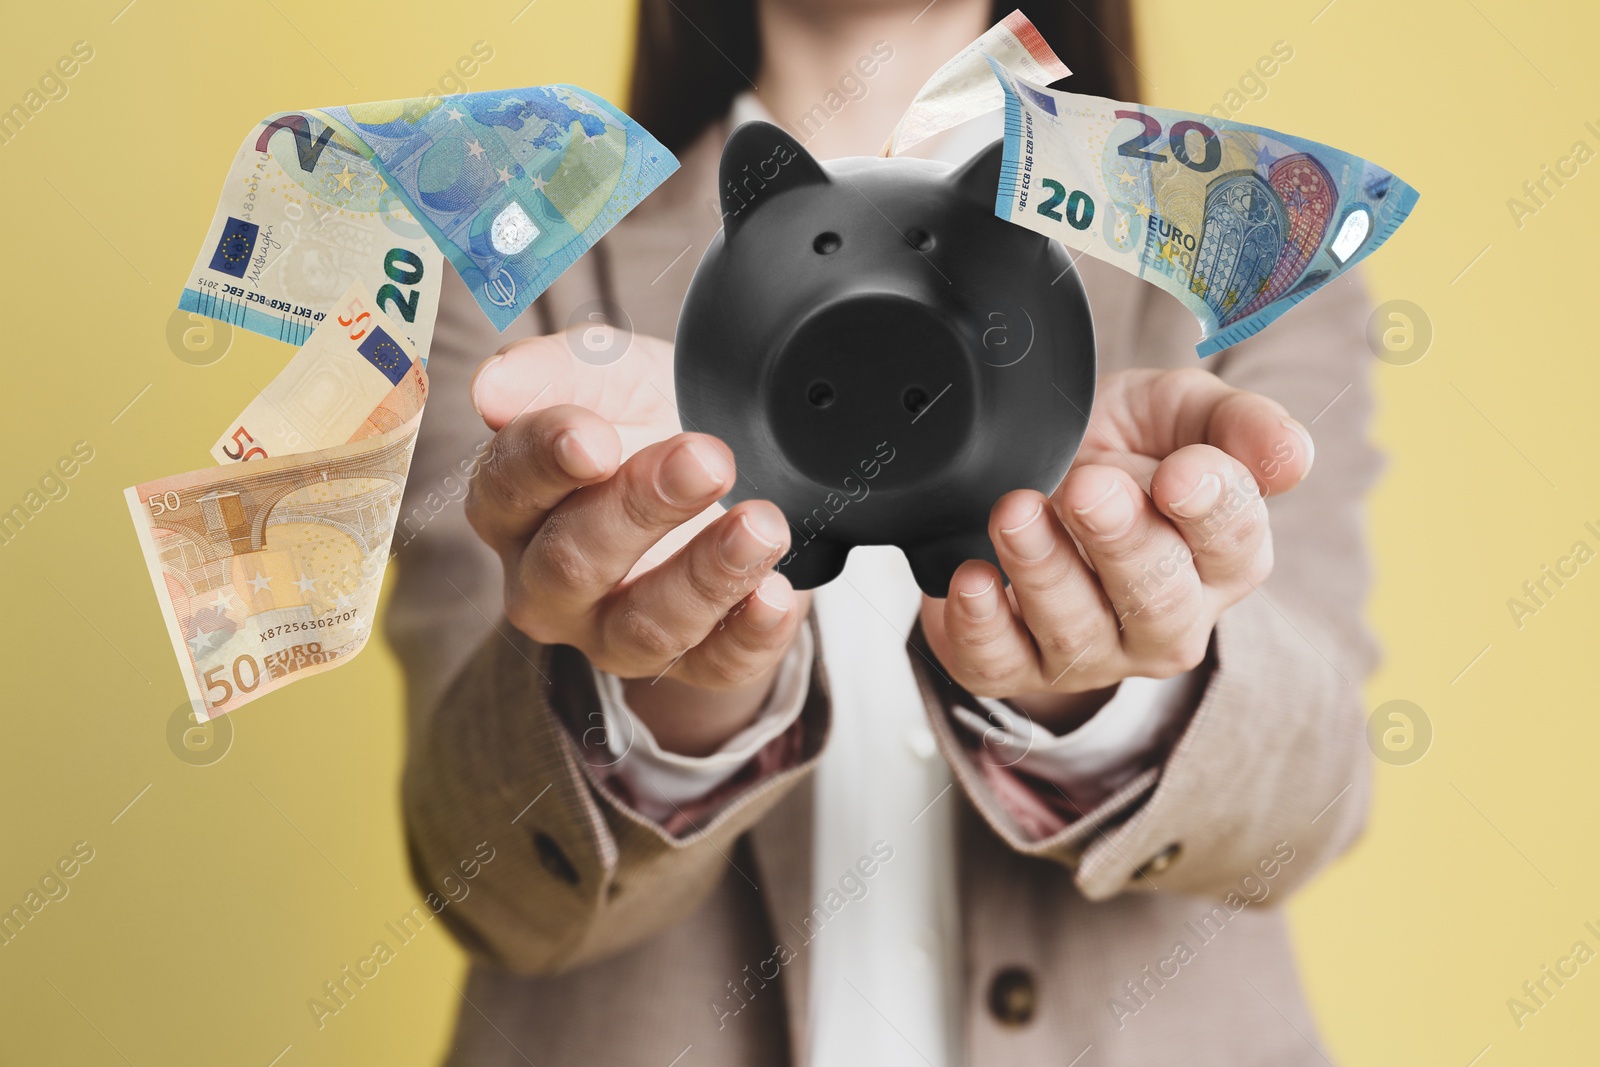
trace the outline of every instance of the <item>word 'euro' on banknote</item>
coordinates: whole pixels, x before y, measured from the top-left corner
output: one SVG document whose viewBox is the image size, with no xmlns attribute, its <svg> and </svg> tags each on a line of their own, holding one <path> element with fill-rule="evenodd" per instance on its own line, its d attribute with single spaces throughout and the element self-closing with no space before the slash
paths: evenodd
<svg viewBox="0 0 1600 1067">
<path fill-rule="evenodd" d="M 371 300 L 397 319 L 426 354 L 440 294 L 440 253 L 448 257 L 496 328 L 502 331 L 556 278 L 678 167 L 677 159 L 638 124 L 597 95 L 563 84 L 357 104 L 273 115 L 259 123 L 237 153 L 180 307 L 297 344 L 311 334 L 337 297 L 358 280 Z"/>
<path fill-rule="evenodd" d="M 370 305 L 360 282 L 343 297 L 284 371 L 233 420 L 214 452 L 226 465 L 144 483 L 127 490 L 126 497 L 169 635 L 198 719 L 211 719 L 304 676 L 337 666 L 361 650 L 370 634 L 427 387 L 419 351 L 395 321 Z"/>
<path fill-rule="evenodd" d="M 1202 324 L 1201 357 L 1226 349 L 1258 332 L 1300 301 L 1375 251 L 1394 233 L 1418 202 L 1418 192 L 1391 173 L 1361 158 L 1310 140 L 1203 115 L 1057 91 L 1024 78 L 991 58 L 989 64 L 1005 95 L 1006 121 L 1004 156 L 996 202 L 997 216 L 1051 237 L 1160 287 L 1183 302 Z"/>
</svg>

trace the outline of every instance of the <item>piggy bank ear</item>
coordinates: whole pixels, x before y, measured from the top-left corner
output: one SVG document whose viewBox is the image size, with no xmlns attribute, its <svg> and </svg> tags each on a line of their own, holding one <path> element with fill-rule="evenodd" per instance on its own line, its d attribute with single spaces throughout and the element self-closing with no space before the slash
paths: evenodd
<svg viewBox="0 0 1600 1067">
<path fill-rule="evenodd" d="M 826 184 L 830 181 L 819 164 L 795 139 L 775 125 L 761 121 L 750 121 L 740 125 L 727 140 L 721 159 L 719 177 L 721 206 L 725 232 L 730 238 L 743 221 L 765 201 L 787 190 L 813 184 Z"/>
<path fill-rule="evenodd" d="M 1000 178 L 1004 146 L 1003 140 L 997 140 L 957 168 L 949 179 L 965 197 L 992 209 L 995 204 Z"/>
</svg>

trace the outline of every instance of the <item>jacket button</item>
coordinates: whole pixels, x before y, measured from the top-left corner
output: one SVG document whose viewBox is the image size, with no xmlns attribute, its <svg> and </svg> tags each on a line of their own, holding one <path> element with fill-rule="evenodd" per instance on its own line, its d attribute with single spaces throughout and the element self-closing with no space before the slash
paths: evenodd
<svg viewBox="0 0 1600 1067">
<path fill-rule="evenodd" d="M 1154 874 L 1159 874 L 1165 871 L 1175 863 L 1182 853 L 1182 845 L 1176 842 L 1170 844 L 1135 871 L 1135 878 L 1145 877 Z"/>
<path fill-rule="evenodd" d="M 533 835 L 533 842 L 541 865 L 550 874 L 572 886 L 578 886 L 580 879 L 579 873 L 566 854 L 553 838 L 542 832 L 538 832 Z"/>
<path fill-rule="evenodd" d="M 1031 972 L 1021 967 L 1009 967 L 997 972 L 989 988 L 988 1007 L 995 1020 L 1004 1026 L 1019 1027 L 1028 1024 L 1035 1014 L 1037 998 L 1035 981 Z"/>
</svg>

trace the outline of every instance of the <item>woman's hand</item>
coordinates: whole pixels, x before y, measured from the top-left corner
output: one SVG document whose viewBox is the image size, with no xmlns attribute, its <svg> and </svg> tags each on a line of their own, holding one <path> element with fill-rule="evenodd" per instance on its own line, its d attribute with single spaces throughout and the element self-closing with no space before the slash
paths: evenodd
<svg viewBox="0 0 1600 1067">
<path fill-rule="evenodd" d="M 987 562 L 969 561 L 955 572 L 947 600 L 924 599 L 921 618 L 931 647 L 954 679 L 976 695 L 1010 699 L 1044 724 L 1059 731 L 1078 725 L 1099 708 L 1121 680 L 1130 676 L 1170 677 L 1200 665 L 1218 616 L 1268 576 L 1274 553 L 1263 495 L 1293 488 L 1310 469 L 1313 456 L 1310 434 L 1272 399 L 1232 388 L 1205 370 L 1174 371 L 1133 370 L 1110 375 L 1099 384 L 1090 429 L 1069 473 L 1051 497 L 1025 490 L 1006 494 L 991 511 L 990 536 L 1012 585 L 1006 590 L 999 572 Z"/>
<path fill-rule="evenodd" d="M 693 755 L 713 751 L 754 717 L 809 605 L 773 568 L 789 545 L 788 524 L 769 501 L 746 501 L 725 512 L 716 502 L 734 483 L 734 457 L 720 441 L 707 435 L 678 433 L 669 343 L 637 335 L 621 360 L 601 368 L 575 358 L 567 334 L 515 342 L 480 368 L 472 385 L 474 404 L 497 436 L 471 484 L 466 513 L 479 536 L 500 554 L 505 568 L 505 613 L 512 624 L 539 643 L 575 645 L 599 668 L 628 680 L 627 699 L 667 749 Z"/>
</svg>

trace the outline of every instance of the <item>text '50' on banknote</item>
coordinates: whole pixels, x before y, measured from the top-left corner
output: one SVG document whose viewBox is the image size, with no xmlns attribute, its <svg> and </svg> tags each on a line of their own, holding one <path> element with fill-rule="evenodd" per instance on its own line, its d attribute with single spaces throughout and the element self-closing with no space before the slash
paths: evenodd
<svg viewBox="0 0 1600 1067">
<path fill-rule="evenodd" d="M 198 719 L 215 718 L 295 680 L 343 664 L 364 647 L 371 631 L 427 387 L 419 353 L 394 320 L 372 306 L 359 285 L 346 292 L 288 366 L 228 425 L 212 453 L 226 465 L 146 482 L 125 492 L 144 557 Z"/>
<path fill-rule="evenodd" d="M 1310 140 L 1198 114 L 1055 91 L 989 61 L 1006 94 L 1005 151 L 995 213 L 1155 284 L 1181 300 L 1202 323 L 1201 357 L 1243 341 L 1381 246 L 1407 217 L 1419 199 L 1417 191 L 1386 170 L 1356 156 Z"/>
</svg>

